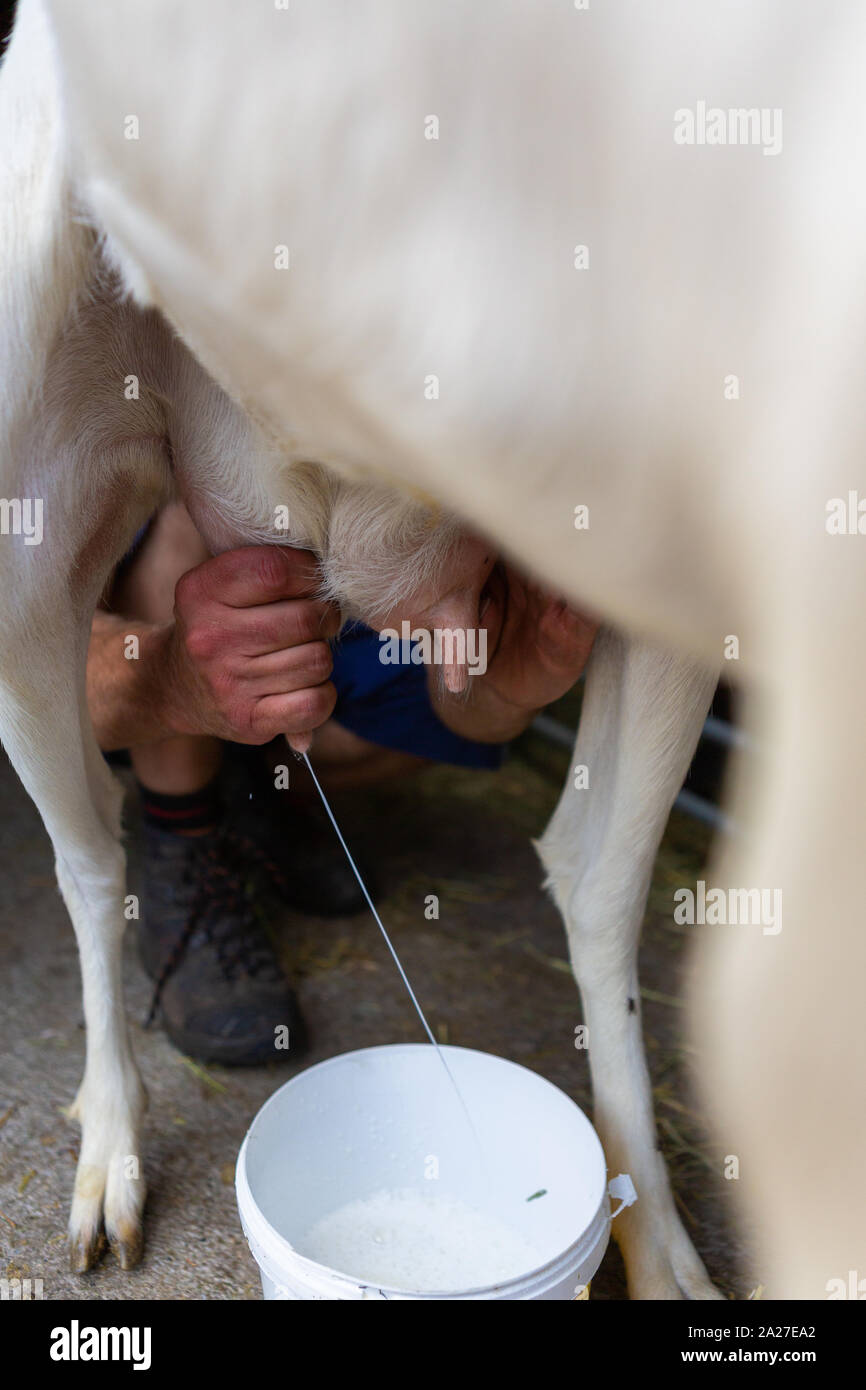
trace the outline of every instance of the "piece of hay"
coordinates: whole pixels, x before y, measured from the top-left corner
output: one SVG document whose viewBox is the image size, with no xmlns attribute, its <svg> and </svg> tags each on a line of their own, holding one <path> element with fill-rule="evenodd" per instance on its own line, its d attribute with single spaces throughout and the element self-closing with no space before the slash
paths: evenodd
<svg viewBox="0 0 866 1390">
<path fill-rule="evenodd" d="M 205 1068 L 191 1058 L 182 1055 L 179 1060 L 200 1080 L 207 1086 L 219 1094 L 224 1094 L 228 1092 L 228 1087 L 207 1072 Z"/>
</svg>

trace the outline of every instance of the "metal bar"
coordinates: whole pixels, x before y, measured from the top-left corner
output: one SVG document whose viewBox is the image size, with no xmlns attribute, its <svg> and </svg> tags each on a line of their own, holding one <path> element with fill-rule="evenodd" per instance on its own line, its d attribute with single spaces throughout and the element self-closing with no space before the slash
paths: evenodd
<svg viewBox="0 0 866 1390">
<path fill-rule="evenodd" d="M 544 714 L 540 714 L 533 719 L 530 727 L 560 746 L 572 749 L 574 745 L 576 734 L 565 725 L 552 717 Z"/>
<path fill-rule="evenodd" d="M 754 751 L 755 747 L 754 741 L 745 731 L 722 720 L 712 715 L 708 715 L 703 728 L 701 736 L 726 747 L 750 751 Z"/>
<path fill-rule="evenodd" d="M 736 834 L 736 826 L 728 815 L 706 799 L 683 787 L 674 804 L 676 808 L 726 834 Z M 742 731 L 727 724 L 713 716 L 708 716 L 701 736 L 730 748 L 749 749 L 755 745 Z M 557 745 L 572 750 L 576 734 L 560 721 L 546 714 L 539 714 L 529 726 L 541 735 Z"/>
<path fill-rule="evenodd" d="M 674 803 L 675 808 L 709 825 L 714 829 L 726 834 L 736 834 L 737 828 L 735 824 L 727 814 L 710 802 L 687 789 L 682 788 Z"/>
<path fill-rule="evenodd" d="M 754 741 L 742 730 L 728 724 L 714 716 L 708 715 L 701 734 L 701 739 L 706 738 L 727 747 L 748 750 L 754 749 Z M 539 714 L 532 722 L 531 727 L 544 736 L 564 747 L 572 748 L 577 734 L 559 721 L 545 714 Z"/>
</svg>

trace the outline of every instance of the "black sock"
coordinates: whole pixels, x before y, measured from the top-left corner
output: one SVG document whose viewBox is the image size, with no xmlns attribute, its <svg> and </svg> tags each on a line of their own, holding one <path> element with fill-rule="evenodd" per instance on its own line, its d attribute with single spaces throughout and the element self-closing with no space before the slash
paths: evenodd
<svg viewBox="0 0 866 1390">
<path fill-rule="evenodd" d="M 219 776 L 197 792 L 181 795 L 170 795 L 153 791 L 139 782 L 143 820 L 149 826 L 173 833 L 207 830 L 216 826 L 221 817 L 222 807 Z"/>
</svg>

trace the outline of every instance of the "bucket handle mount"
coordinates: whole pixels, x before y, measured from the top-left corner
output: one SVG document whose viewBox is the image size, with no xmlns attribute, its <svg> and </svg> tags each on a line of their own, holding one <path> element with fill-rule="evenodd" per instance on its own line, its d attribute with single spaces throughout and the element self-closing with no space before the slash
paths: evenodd
<svg viewBox="0 0 866 1390">
<path fill-rule="evenodd" d="M 611 1214 L 610 1218 L 611 1222 L 618 1216 L 623 1209 L 634 1204 L 638 1199 L 638 1194 L 629 1174 L 619 1174 L 608 1182 L 608 1194 L 613 1199 L 618 1199 L 620 1204 Z"/>
</svg>

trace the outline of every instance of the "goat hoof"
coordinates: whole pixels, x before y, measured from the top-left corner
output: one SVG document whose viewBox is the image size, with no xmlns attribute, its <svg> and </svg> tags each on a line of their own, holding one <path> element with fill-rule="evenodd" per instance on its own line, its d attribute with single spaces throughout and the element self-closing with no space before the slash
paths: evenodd
<svg viewBox="0 0 866 1390">
<path fill-rule="evenodd" d="M 91 1269 L 100 1259 L 106 1245 L 104 1233 L 100 1230 L 86 1237 L 82 1236 L 70 1242 L 69 1247 L 70 1267 L 73 1273 L 84 1273 Z"/>
<path fill-rule="evenodd" d="M 140 1262 L 143 1251 L 143 1233 L 141 1227 L 130 1223 L 124 1223 L 123 1227 L 115 1234 L 110 1235 L 109 1240 L 110 1248 L 122 1270 L 126 1271 L 132 1269 Z"/>
</svg>

